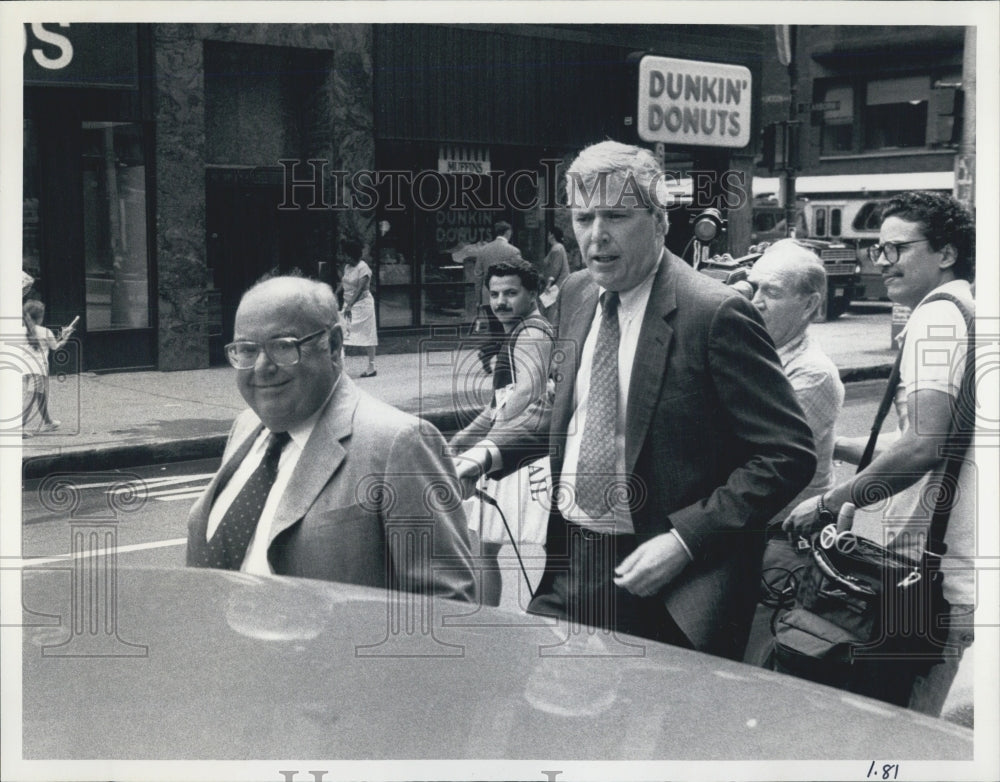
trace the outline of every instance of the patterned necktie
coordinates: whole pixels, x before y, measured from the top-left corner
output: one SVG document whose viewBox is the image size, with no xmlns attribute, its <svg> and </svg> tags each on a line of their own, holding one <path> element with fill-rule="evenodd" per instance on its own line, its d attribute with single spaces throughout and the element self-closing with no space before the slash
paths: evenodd
<svg viewBox="0 0 1000 782">
<path fill-rule="evenodd" d="M 576 480 L 576 505 L 594 520 L 603 518 L 610 510 L 609 495 L 616 478 L 615 428 L 618 415 L 618 360 L 620 331 L 617 313 L 619 300 L 617 291 L 606 291 L 602 296 L 602 317 L 592 362 L 586 417 L 581 443 Z"/>
<path fill-rule="evenodd" d="M 207 545 L 200 566 L 234 570 L 240 569 L 271 489 L 276 479 L 281 452 L 291 436 L 286 432 L 269 434 L 266 451 L 260 463 L 234 498 Z"/>
</svg>

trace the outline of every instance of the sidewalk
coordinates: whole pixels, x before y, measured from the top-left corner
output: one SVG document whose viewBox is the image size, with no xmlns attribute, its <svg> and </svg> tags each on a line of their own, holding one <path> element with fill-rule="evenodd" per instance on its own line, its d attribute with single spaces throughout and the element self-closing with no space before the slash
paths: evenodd
<svg viewBox="0 0 1000 782">
<path fill-rule="evenodd" d="M 58 471 L 110 469 L 127 466 L 220 456 L 232 420 L 246 406 L 234 383 L 234 370 L 226 366 L 208 369 L 176 372 L 130 372 L 98 375 L 91 373 L 51 378 L 50 415 L 61 422 L 60 429 L 21 440 L 18 430 L 0 430 L 0 446 L 22 446 L 23 478 L 36 478 Z M 378 376 L 362 379 L 357 376 L 366 368 L 364 356 L 347 356 L 346 370 L 360 388 L 404 410 L 427 418 L 444 430 L 453 428 L 455 408 L 478 409 L 488 397 L 490 382 L 473 351 L 457 349 L 457 343 L 435 342 L 433 350 L 377 357 Z M 836 322 L 812 324 L 811 333 L 837 365 L 845 382 L 888 376 L 893 354 L 890 345 L 890 313 L 886 307 L 857 307 Z"/>
</svg>

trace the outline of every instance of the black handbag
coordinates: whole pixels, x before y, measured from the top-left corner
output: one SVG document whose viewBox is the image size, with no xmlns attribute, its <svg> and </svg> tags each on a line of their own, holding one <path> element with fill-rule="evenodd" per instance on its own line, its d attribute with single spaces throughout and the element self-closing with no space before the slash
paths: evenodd
<svg viewBox="0 0 1000 782">
<path fill-rule="evenodd" d="M 773 664 L 775 670 L 904 706 L 908 703 L 914 680 L 949 653 L 947 645 L 949 606 L 942 593 L 942 576 L 938 566 L 946 548 L 944 540 L 959 471 L 974 429 L 974 318 L 958 300 L 947 294 L 938 294 L 931 298 L 947 298 L 958 306 L 967 323 L 969 338 L 964 375 L 945 449 L 944 485 L 938 493 L 923 557 L 917 561 L 830 524 L 809 539 L 809 560 L 799 571 L 794 605 L 772 623 L 775 642 Z M 898 355 L 864 455 L 858 467 L 859 473 L 870 462 L 881 425 L 890 407 L 899 378 Z"/>
</svg>

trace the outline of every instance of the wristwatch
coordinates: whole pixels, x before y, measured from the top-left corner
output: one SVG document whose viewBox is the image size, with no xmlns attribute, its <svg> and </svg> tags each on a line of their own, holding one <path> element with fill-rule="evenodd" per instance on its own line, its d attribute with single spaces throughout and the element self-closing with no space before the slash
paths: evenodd
<svg viewBox="0 0 1000 782">
<path fill-rule="evenodd" d="M 816 510 L 817 518 L 819 528 L 821 529 L 829 524 L 836 524 L 837 519 L 835 515 L 825 504 L 823 495 L 819 494 Z"/>
</svg>

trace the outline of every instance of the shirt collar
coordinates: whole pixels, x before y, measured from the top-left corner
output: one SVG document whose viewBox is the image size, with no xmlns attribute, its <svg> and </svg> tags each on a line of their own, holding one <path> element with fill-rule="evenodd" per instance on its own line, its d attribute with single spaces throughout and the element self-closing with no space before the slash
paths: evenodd
<svg viewBox="0 0 1000 782">
<path fill-rule="evenodd" d="M 309 418 L 288 429 L 288 433 L 294 443 L 298 446 L 300 450 L 304 450 L 306 443 L 307 443 L 318 420 L 326 408 L 341 382 L 343 375 L 342 371 L 338 376 L 326 399 Z"/>
<path fill-rule="evenodd" d="M 777 350 L 778 357 L 783 367 L 787 365 L 795 356 L 805 350 L 808 346 L 808 342 L 807 331 L 804 331 Z"/>
<path fill-rule="evenodd" d="M 951 292 L 959 298 L 966 298 L 970 296 L 971 292 L 971 285 L 967 280 L 961 279 L 954 279 L 940 285 L 935 288 L 925 295 L 911 313 L 923 305 L 928 298 L 940 292 Z M 908 318 L 906 323 L 896 338 L 897 346 L 901 347 L 905 339 L 909 325 L 910 319 Z"/>
</svg>

